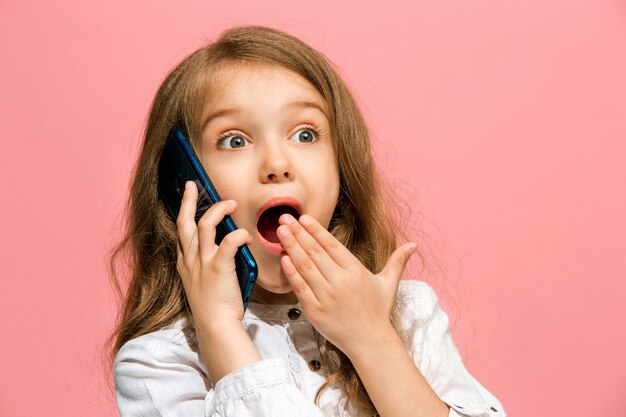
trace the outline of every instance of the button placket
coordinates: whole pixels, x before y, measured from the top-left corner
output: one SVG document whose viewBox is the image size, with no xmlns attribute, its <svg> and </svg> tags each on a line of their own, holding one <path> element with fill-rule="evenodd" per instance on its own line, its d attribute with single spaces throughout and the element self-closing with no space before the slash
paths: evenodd
<svg viewBox="0 0 626 417">
<path fill-rule="evenodd" d="M 302 364 L 307 366 L 312 372 L 318 372 L 321 368 L 321 354 L 317 332 L 311 324 L 303 317 L 300 309 L 296 308 L 292 308 L 286 313 L 290 321 L 285 323 L 295 349 L 300 356 L 300 360 Z M 306 367 L 302 366 L 303 370 Z"/>
</svg>

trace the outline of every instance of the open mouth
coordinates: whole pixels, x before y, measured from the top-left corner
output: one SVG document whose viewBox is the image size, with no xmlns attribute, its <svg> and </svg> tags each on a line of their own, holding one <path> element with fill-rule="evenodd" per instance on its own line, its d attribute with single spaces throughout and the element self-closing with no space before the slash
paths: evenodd
<svg viewBox="0 0 626 417">
<path fill-rule="evenodd" d="M 271 243 L 280 243 L 279 239 L 276 233 L 276 230 L 279 226 L 279 217 L 285 213 L 291 214 L 294 218 L 299 219 L 299 213 L 296 208 L 288 205 L 277 205 L 266 210 L 260 215 L 257 224 L 257 229 L 260 235 L 267 241 Z"/>
</svg>

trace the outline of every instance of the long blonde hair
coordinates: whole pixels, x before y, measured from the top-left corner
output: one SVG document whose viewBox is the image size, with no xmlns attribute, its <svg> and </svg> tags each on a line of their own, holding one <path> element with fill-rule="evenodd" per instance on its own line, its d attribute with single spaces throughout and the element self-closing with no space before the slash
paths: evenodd
<svg viewBox="0 0 626 417">
<path fill-rule="evenodd" d="M 189 315 L 184 290 L 176 269 L 176 251 L 177 233 L 175 224 L 168 216 L 158 197 L 157 188 L 157 165 L 169 131 L 176 122 L 184 126 L 195 149 L 200 147 L 200 110 L 212 75 L 220 65 L 261 64 L 278 66 L 294 71 L 312 84 L 327 102 L 332 139 L 340 174 L 340 195 L 328 230 L 359 259 L 362 264 L 375 274 L 381 270 L 396 247 L 396 238 L 406 240 L 405 232 L 392 220 L 391 207 L 397 200 L 377 171 L 371 151 L 369 134 L 362 115 L 347 87 L 327 59 L 297 38 L 280 31 L 263 27 L 253 26 L 235 28 L 224 32 L 217 41 L 198 50 L 182 61 L 166 78 L 160 87 L 152 104 L 138 161 L 134 169 L 127 208 L 124 238 L 111 250 L 110 269 L 113 284 L 123 304 L 116 326 L 109 339 L 110 346 L 109 364 L 111 368 L 115 356 L 124 343 L 143 334 L 155 331 Z M 328 341 L 321 363 L 330 370 L 330 375 L 314 399 L 318 403 L 322 392 L 332 386 L 339 387 L 352 407 L 361 415 L 376 415 L 376 411 L 359 377 L 347 356 Z M 128 278 L 122 282 L 116 272 L 120 263 Z"/>
</svg>

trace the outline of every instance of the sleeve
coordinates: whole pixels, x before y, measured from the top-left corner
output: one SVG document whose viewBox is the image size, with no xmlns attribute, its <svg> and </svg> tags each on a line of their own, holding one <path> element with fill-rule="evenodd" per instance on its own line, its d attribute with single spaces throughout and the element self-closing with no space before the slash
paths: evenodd
<svg viewBox="0 0 626 417">
<path fill-rule="evenodd" d="M 424 281 L 405 281 L 399 290 L 397 302 L 398 308 L 397 314 L 402 333 L 413 360 L 438 396 L 450 407 L 449 417 L 506 417 L 506 413 L 498 399 L 480 384 L 466 369 L 448 328 L 449 322 L 447 314 L 440 308 L 435 291 Z"/>
<path fill-rule="evenodd" d="M 290 416 L 324 417 L 321 412 L 296 386 L 291 376 L 287 361 L 281 358 L 265 359 L 234 371 L 220 379 L 214 386 L 206 377 L 200 366 L 197 354 L 187 347 L 164 341 L 150 335 L 144 335 L 126 343 L 116 355 L 114 373 L 117 406 L 121 417 L 200 417 L 235 416 L 239 417 L 256 416 Z"/>
</svg>

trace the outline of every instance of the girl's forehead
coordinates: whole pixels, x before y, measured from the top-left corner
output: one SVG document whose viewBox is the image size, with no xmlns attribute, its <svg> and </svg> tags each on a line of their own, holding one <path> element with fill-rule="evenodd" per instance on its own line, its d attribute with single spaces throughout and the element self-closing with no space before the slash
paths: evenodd
<svg viewBox="0 0 626 417">
<path fill-rule="evenodd" d="M 220 106 L 225 105 L 243 105 L 256 95 L 262 95 L 267 98 L 284 99 L 289 99 L 293 101 L 306 101 L 316 103 L 328 114 L 326 101 L 313 85 L 301 75 L 289 69 L 275 65 L 252 63 L 237 63 L 221 66 L 209 76 L 208 84 L 203 99 L 203 108 Z"/>
</svg>

